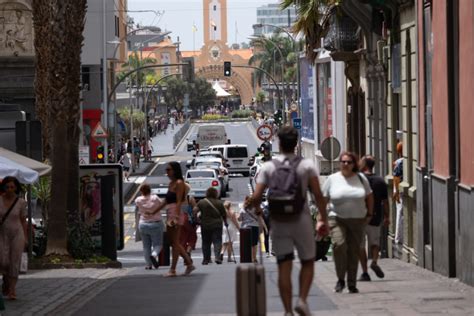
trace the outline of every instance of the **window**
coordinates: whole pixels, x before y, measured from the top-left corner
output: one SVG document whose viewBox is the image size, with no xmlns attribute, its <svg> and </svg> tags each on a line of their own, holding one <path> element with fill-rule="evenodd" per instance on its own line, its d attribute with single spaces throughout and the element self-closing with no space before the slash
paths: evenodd
<svg viewBox="0 0 474 316">
<path fill-rule="evenodd" d="M 192 172 L 188 172 L 187 177 L 188 179 L 193 178 L 215 178 L 215 175 L 213 171 L 194 171 Z"/>
<path fill-rule="evenodd" d="M 82 90 L 85 91 L 90 91 L 90 67 L 85 67 L 83 66 L 81 70 L 82 74 L 81 78 L 82 82 Z"/>
<path fill-rule="evenodd" d="M 217 10 L 217 6 L 215 4 L 213 7 L 214 12 L 215 11 Z"/>
<path fill-rule="evenodd" d="M 228 150 L 228 158 L 246 158 L 248 157 L 247 148 L 243 147 L 229 147 Z"/>
</svg>

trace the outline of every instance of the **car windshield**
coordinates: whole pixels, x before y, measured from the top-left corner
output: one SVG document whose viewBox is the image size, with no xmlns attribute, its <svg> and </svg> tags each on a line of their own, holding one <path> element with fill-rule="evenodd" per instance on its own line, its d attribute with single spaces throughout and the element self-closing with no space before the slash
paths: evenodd
<svg viewBox="0 0 474 316">
<path fill-rule="evenodd" d="M 244 158 L 248 157 L 247 148 L 245 147 L 229 147 L 228 150 L 228 157 L 231 158 Z"/>
<path fill-rule="evenodd" d="M 212 171 L 193 171 L 187 173 L 187 178 L 214 178 L 214 172 Z"/>
<path fill-rule="evenodd" d="M 207 166 L 217 168 L 221 165 L 220 164 L 216 162 L 198 162 L 197 161 L 196 166 L 202 167 L 200 166 Z"/>
</svg>

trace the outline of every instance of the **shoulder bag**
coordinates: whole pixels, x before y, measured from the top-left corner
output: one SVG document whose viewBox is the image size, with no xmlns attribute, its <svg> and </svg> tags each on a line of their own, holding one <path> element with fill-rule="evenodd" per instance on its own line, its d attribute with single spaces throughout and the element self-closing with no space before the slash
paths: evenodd
<svg viewBox="0 0 474 316">
<path fill-rule="evenodd" d="M 9 215 L 19 199 L 18 196 L 13 203 L 7 211 L 5 215 L 2 218 L 0 222 L 0 228 L 6 220 Z"/>
</svg>

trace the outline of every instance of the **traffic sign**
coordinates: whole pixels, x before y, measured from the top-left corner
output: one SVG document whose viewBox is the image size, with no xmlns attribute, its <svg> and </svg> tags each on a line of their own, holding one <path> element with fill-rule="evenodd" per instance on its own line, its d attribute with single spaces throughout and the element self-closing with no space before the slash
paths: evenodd
<svg viewBox="0 0 474 316">
<path fill-rule="evenodd" d="M 260 126 L 257 129 L 257 137 L 262 140 L 265 141 L 271 139 L 273 135 L 273 131 L 271 126 L 265 124 Z"/>
<path fill-rule="evenodd" d="M 89 164 L 90 160 L 89 159 L 89 147 L 87 146 L 79 146 L 79 164 Z"/>
<path fill-rule="evenodd" d="M 300 130 L 302 126 L 302 119 L 300 118 L 293 118 L 293 126 L 295 129 L 299 129 Z"/>
<path fill-rule="evenodd" d="M 107 138 L 108 136 L 108 135 L 104 128 L 100 122 L 98 122 L 96 126 L 94 128 L 92 132 L 92 137 L 97 138 Z"/>
</svg>

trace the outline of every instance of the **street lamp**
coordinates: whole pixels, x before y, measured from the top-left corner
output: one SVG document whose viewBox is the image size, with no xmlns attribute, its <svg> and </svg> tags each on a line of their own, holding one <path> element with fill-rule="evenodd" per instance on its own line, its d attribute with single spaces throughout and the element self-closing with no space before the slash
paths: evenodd
<svg viewBox="0 0 474 316">
<path fill-rule="evenodd" d="M 299 53 L 296 41 L 294 37 L 285 28 L 275 25 L 264 23 L 253 24 L 253 29 L 261 28 L 265 26 L 269 26 L 275 28 L 280 31 L 286 33 L 293 43 L 294 51 L 296 55 L 297 78 L 297 86 L 296 97 L 297 107 L 299 114 L 301 118 L 303 113 L 302 114 L 300 103 L 300 72 Z M 300 155 L 301 151 L 301 133 L 299 133 L 298 148 L 298 152 Z"/>
<path fill-rule="evenodd" d="M 283 85 L 283 110 L 285 113 L 286 107 L 286 101 L 285 88 L 284 69 L 284 64 L 283 59 L 285 58 L 280 48 L 277 43 L 269 39 L 264 36 L 252 36 L 247 38 L 251 39 L 249 40 L 260 41 L 267 41 L 271 43 L 278 51 L 280 55 L 282 60 L 281 65 L 281 78 Z M 284 115 L 284 123 L 286 123 L 286 119 Z"/>
</svg>

